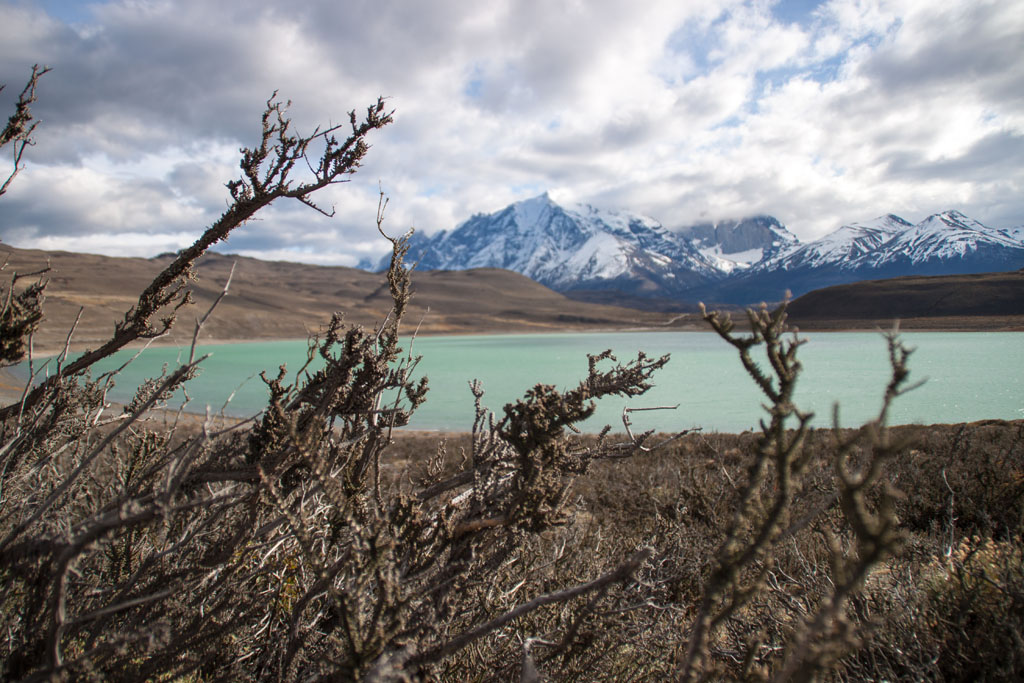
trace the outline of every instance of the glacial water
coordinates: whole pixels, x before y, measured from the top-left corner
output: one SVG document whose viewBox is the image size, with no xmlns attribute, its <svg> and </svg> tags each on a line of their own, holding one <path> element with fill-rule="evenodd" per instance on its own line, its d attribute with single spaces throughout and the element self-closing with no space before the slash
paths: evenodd
<svg viewBox="0 0 1024 683">
<path fill-rule="evenodd" d="M 484 404 L 500 415 L 502 406 L 539 382 L 567 388 L 582 380 L 587 370 L 586 354 L 611 349 L 622 361 L 642 350 L 652 356 L 671 354 L 671 362 L 655 376 L 655 387 L 645 395 L 630 400 L 614 397 L 602 401 L 596 416 L 580 426 L 586 431 L 597 431 L 606 423 L 621 432 L 623 407 L 679 406 L 676 410 L 633 412 L 634 429 L 676 430 L 700 426 L 707 431 L 737 432 L 754 427 L 764 415 L 763 399 L 739 363 L 736 352 L 711 332 L 625 332 L 611 333 L 421 337 L 412 342 L 413 354 L 423 356 L 416 374 L 429 376 L 430 389 L 426 403 L 415 413 L 411 428 L 439 430 L 468 430 L 472 424 L 473 401 L 468 382 L 479 378 L 485 391 Z M 959 422 L 991 418 L 1024 419 L 1024 333 L 938 333 L 905 333 L 902 338 L 916 349 L 910 360 L 911 381 L 926 380 L 921 387 L 898 399 L 891 416 L 892 424 Z M 877 414 L 888 375 L 887 345 L 880 333 L 804 333 L 807 342 L 799 352 L 805 369 L 795 397 L 802 408 L 815 411 L 815 425 L 831 425 L 833 404 L 839 402 L 841 425 L 854 427 Z M 212 411 L 247 417 L 258 413 L 265 404 L 268 391 L 257 375 L 263 369 L 273 376 L 282 362 L 295 371 L 306 356 L 306 341 L 281 341 L 206 346 L 200 352 L 211 354 L 188 386 L 189 411 L 203 412 L 208 404 Z M 128 399 L 143 379 L 158 375 L 165 364 L 172 369 L 187 356 L 187 349 L 149 348 L 122 372 L 109 398 L 120 401 Z M 100 371 L 117 367 L 133 354 L 132 350 L 102 363 Z M 180 395 L 170 405 L 180 405 Z"/>
</svg>

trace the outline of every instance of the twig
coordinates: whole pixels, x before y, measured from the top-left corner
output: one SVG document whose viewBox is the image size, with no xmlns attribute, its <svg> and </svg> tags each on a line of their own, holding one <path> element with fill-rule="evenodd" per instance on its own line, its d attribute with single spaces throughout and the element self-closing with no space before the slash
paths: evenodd
<svg viewBox="0 0 1024 683">
<path fill-rule="evenodd" d="M 633 412 L 660 410 L 675 410 L 679 408 L 679 404 L 672 406 L 638 407 L 636 408 L 624 407 L 622 413 L 622 421 L 628 437 L 634 446 L 638 449 L 644 452 L 650 452 L 652 449 L 642 445 L 642 441 L 638 439 L 632 432 L 629 414 Z M 668 443 L 675 438 L 682 436 L 682 432 L 678 436 L 663 443 Z"/>
<path fill-rule="evenodd" d="M 201 319 L 197 319 L 193 334 L 188 363 L 192 363 L 194 359 L 199 336 L 200 332 L 213 312 L 221 301 L 227 296 L 234 272 L 237 265 L 237 261 L 233 262 L 227 279 L 221 291 Z"/>
<path fill-rule="evenodd" d="M 185 376 L 196 366 L 209 356 L 204 356 L 190 364 L 183 366 L 170 375 L 156 392 L 137 410 L 127 419 L 101 441 L 79 464 L 74 471 L 65 477 L 62 481 L 38 507 L 30 517 L 19 524 L 0 542 L 0 550 L 4 549 L 19 535 L 37 521 L 53 504 L 57 500 L 66 493 L 77 479 L 98 455 L 102 452 L 119 436 L 157 401 L 161 394 Z"/>
<path fill-rule="evenodd" d="M 645 562 L 653 555 L 653 548 L 643 548 L 632 556 L 629 560 L 614 570 L 590 582 L 559 591 L 540 596 L 456 637 L 440 646 L 414 657 L 412 661 L 416 664 L 423 664 L 439 660 L 456 652 L 478 639 L 522 616 L 542 606 L 567 601 L 615 582 L 627 579 Z"/>
</svg>

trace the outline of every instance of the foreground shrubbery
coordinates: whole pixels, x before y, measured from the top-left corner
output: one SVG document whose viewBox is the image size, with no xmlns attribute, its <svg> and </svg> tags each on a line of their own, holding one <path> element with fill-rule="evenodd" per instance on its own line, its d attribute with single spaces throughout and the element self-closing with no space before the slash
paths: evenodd
<svg viewBox="0 0 1024 683">
<path fill-rule="evenodd" d="M 4 629 L 22 640 L 5 640 L 6 678 L 47 672 L 45 647 L 60 558 L 78 551 L 74 565 L 61 565 L 66 587 L 61 671 L 100 678 L 150 678 L 162 672 L 189 673 L 194 681 L 233 677 L 304 678 L 311 674 L 372 678 L 514 679 L 528 660 L 553 680 L 661 680 L 679 676 L 702 598 L 758 450 L 759 435 L 688 434 L 655 451 L 595 461 L 577 478 L 551 462 L 541 465 L 547 479 L 574 482 L 555 518 L 535 511 L 515 524 L 493 516 L 468 518 L 476 491 L 469 477 L 481 455 L 500 443 L 488 429 L 474 436 L 400 436 L 380 452 L 380 479 L 373 473 L 349 496 L 367 507 L 342 520 L 326 486 L 347 487 L 346 468 L 319 482 L 315 459 L 299 454 L 272 480 L 247 462 L 267 431 L 219 431 L 215 420 L 203 426 L 127 430 L 112 441 L 77 490 L 25 544 L 4 548 Z M 840 647 L 830 677 L 849 679 L 1014 679 L 1024 670 L 1022 524 L 1024 513 L 1024 422 L 894 429 L 896 438 L 913 438 L 916 446 L 886 464 L 885 477 L 905 490 L 892 510 L 904 532 L 902 553 L 872 566 L 860 590 L 845 606 L 829 645 Z M 845 554 L 857 554 L 835 501 L 832 457 L 837 434 L 817 429 L 806 434 L 806 484 L 792 502 L 794 524 L 808 512 L 824 509 L 813 521 L 787 535 L 746 575 L 758 577 L 760 590 L 721 623 L 707 647 L 700 672 L 712 678 L 775 676 L 801 626 L 834 594 L 836 570 L 829 539 Z M 5 478 L 4 518 L 27 516 L 70 466 L 35 459 L 31 491 L 17 489 L 19 478 Z M 443 555 L 431 557 L 422 540 L 398 532 L 431 519 Z M 562 441 L 577 454 L 627 455 L 601 446 L 595 436 Z M 403 631 L 371 641 L 376 612 L 397 622 L 408 609 Z M 397 515 L 369 533 L 378 482 L 383 508 Z M 151 496 L 164 495 L 166 509 L 145 522 L 147 477 Z M 362 669 L 353 663 L 354 635 L 375 649 Z M 105 536 L 88 545 L 78 539 L 106 521 Z M 603 577 L 613 577 L 572 597 L 558 594 Z M 477 631 L 481 636 L 443 655 L 444 646 Z M 514 455 L 501 466 L 506 476 L 522 477 Z M 642 547 L 650 557 L 636 567 L 622 565 Z M 535 611 L 520 610 L 538 596 L 554 596 Z M 765 499 L 777 493 L 773 477 L 760 484 Z M 489 630 L 489 624 L 518 610 L 523 614 Z M 327 437 L 334 449 L 353 436 Z M 442 654 L 411 663 L 422 652 Z"/>
<path fill-rule="evenodd" d="M 269 102 L 260 145 L 243 153 L 241 178 L 229 184 L 234 202 L 217 223 L 155 279 L 105 345 L 73 361 L 65 353 L 49 362 L 48 378 L 0 413 L 0 676 L 9 679 L 298 679 L 599 680 L 1015 677 L 1023 670 L 1021 529 L 1024 488 L 1024 425 L 1012 423 L 894 431 L 884 428 L 888 406 L 907 386 L 907 349 L 890 336 L 892 375 L 878 419 L 858 430 L 814 431 L 791 398 L 799 374 L 798 339 L 785 333 L 785 308 L 750 313 L 751 334 L 737 335 L 728 320 L 709 313 L 707 321 L 736 351 L 769 406 L 761 432 L 736 436 L 692 434 L 580 437 L 571 430 L 603 395 L 642 395 L 665 360 L 641 356 L 621 365 L 607 353 L 594 356 L 580 386 L 563 392 L 541 384 L 496 417 L 487 412 L 480 387 L 474 433 L 450 442 L 393 435 L 428 394 L 398 336 L 411 291 L 403 240 L 396 240 L 388 280 L 395 308 L 376 331 L 349 328 L 338 317 L 310 347 L 310 362 L 290 385 L 285 370 L 263 377 L 271 391 L 267 409 L 253 422 L 153 420 L 153 409 L 202 367 L 195 357 L 140 388 L 135 401 L 116 413 L 104 401 L 114 375 L 88 377 L 90 364 L 133 341 L 160 336 L 187 298 L 191 266 L 204 250 L 277 198 L 311 201 L 311 194 L 354 171 L 367 148 L 363 137 L 391 120 L 378 102 L 342 141 L 331 130 L 306 137 L 291 134 L 281 106 Z M 41 287 L 17 275 L 3 294 L 0 324 L 5 363 L 20 358 L 41 314 Z M 313 176 L 301 182 L 291 175 L 308 167 Z"/>
<path fill-rule="evenodd" d="M 893 428 L 895 438 L 913 439 L 916 446 L 887 466 L 885 476 L 906 492 L 895 501 L 895 513 L 905 534 L 902 553 L 873 568 L 861 593 L 851 600 L 846 616 L 863 631 L 827 679 L 856 680 L 1017 680 L 1024 671 L 1024 610 L 1024 563 L 1021 558 L 1024 515 L 1024 421 L 983 423 Z M 595 664 L 609 679 L 665 680 L 676 672 L 675 656 L 686 648 L 689 623 L 699 604 L 702 583 L 734 509 L 738 485 L 746 476 L 758 435 L 690 434 L 655 452 L 638 454 L 627 462 L 599 462 L 576 486 L 574 522 L 528 552 L 535 563 L 551 563 L 536 585 L 586 576 L 611 562 L 617 551 L 646 544 L 658 550 L 627 589 L 583 627 L 577 660 L 549 657 L 539 645 L 535 651 L 557 674 Z M 816 523 L 800 531 L 778 547 L 765 592 L 732 620 L 710 650 L 718 678 L 741 677 L 753 642 L 755 661 L 770 662 L 802 619 L 829 591 L 830 560 L 824 535 L 836 528 L 837 512 L 833 510 Z M 832 490 L 829 457 L 835 438 L 830 429 L 809 432 L 807 446 L 814 454 L 809 477 L 815 484 L 794 502 L 799 514 Z M 494 638 L 478 662 L 503 661 L 506 678 L 518 671 L 516 655 L 508 641 Z M 396 443 L 396 459 L 413 458 L 436 440 L 431 436 L 406 437 Z M 559 614 L 550 614 L 520 628 L 525 636 L 557 629 Z M 449 451 L 466 447 L 469 438 L 455 435 L 445 443 Z M 561 552 L 563 544 L 597 548 L 597 553 Z M 579 670 L 578 681 L 594 677 Z M 450 664 L 461 673 L 471 667 Z"/>
</svg>

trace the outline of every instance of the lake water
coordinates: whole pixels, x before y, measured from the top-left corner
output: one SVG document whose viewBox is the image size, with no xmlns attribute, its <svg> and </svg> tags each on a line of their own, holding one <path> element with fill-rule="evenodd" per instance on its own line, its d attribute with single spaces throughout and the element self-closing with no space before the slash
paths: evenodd
<svg viewBox="0 0 1024 683">
<path fill-rule="evenodd" d="M 634 429 L 676 430 L 700 426 L 707 431 L 737 432 L 754 427 L 764 414 L 761 398 L 730 347 L 712 332 L 623 332 L 611 333 L 421 337 L 413 343 L 413 354 L 424 356 L 417 373 L 429 376 L 430 388 L 426 402 L 413 417 L 413 429 L 469 430 L 473 415 L 473 400 L 467 383 L 474 378 L 483 381 L 485 405 L 500 415 L 502 406 L 539 382 L 566 388 L 577 384 L 587 372 L 587 354 L 612 349 L 623 362 L 642 350 L 654 357 L 669 353 L 673 359 L 654 379 L 656 386 L 648 394 L 627 401 L 633 407 L 680 404 L 677 410 L 633 413 Z M 929 333 L 905 333 L 902 338 L 917 350 L 910 358 L 911 380 L 927 379 L 923 386 L 896 400 L 892 424 L 958 422 L 989 418 L 1024 419 L 1024 333 Z M 833 404 L 839 401 L 843 426 L 855 426 L 877 414 L 888 375 L 886 342 L 880 333 L 807 333 L 799 355 L 805 368 L 796 395 L 798 406 L 816 412 L 815 425 L 830 426 Z M 262 369 L 273 375 L 281 363 L 297 369 L 307 354 L 305 340 L 207 346 L 200 350 L 213 355 L 202 364 L 199 377 L 188 384 L 192 411 L 201 412 L 207 404 L 217 413 L 233 393 L 224 411 L 233 416 L 254 416 L 265 404 L 267 392 L 258 374 Z M 158 375 L 165 362 L 172 368 L 187 356 L 187 349 L 149 348 L 120 377 L 111 399 L 125 401 L 143 378 Z M 586 431 L 597 431 L 606 423 L 621 432 L 621 415 L 626 399 L 613 398 L 602 401 L 596 416 L 581 426 Z M 116 367 L 135 352 L 124 352 L 102 364 L 102 370 Z"/>
</svg>

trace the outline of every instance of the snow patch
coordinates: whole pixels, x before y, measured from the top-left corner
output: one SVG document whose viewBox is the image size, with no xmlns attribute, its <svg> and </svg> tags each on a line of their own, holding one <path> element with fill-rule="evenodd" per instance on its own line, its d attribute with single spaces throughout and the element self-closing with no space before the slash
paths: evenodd
<svg viewBox="0 0 1024 683">
<path fill-rule="evenodd" d="M 1012 239 L 1024 245 L 1024 225 L 1019 226 L 1003 230 L 1002 232 Z"/>
<path fill-rule="evenodd" d="M 564 264 L 564 270 L 568 273 L 583 275 L 598 279 L 612 279 L 628 272 L 628 260 L 622 250 L 622 246 L 618 239 L 607 233 L 599 233 L 589 238 Z"/>
<path fill-rule="evenodd" d="M 534 225 L 540 223 L 546 212 L 550 212 L 553 204 L 546 192 L 545 194 L 526 200 L 518 202 L 514 204 L 515 218 L 517 225 L 525 227 Z"/>
<path fill-rule="evenodd" d="M 716 268 L 726 274 L 739 270 L 746 270 L 763 258 L 763 249 L 759 248 L 733 253 L 723 253 L 719 244 L 699 249 L 700 253 L 715 264 Z"/>
</svg>

